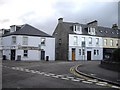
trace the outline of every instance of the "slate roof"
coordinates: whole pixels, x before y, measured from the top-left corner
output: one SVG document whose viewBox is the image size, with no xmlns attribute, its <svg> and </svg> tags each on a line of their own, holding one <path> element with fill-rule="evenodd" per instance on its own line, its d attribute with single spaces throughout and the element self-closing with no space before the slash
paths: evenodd
<svg viewBox="0 0 120 90">
<path fill-rule="evenodd" d="M 96 35 L 92 35 L 88 34 L 87 30 L 85 29 L 89 26 L 87 24 L 83 24 L 70 22 L 65 22 L 61 23 L 63 24 L 65 31 L 66 29 L 68 33 L 71 34 L 77 34 L 73 32 L 73 27 L 72 29 L 73 25 L 77 24 L 81 26 L 82 26 L 82 35 L 88 35 L 93 36 L 106 37 L 116 38 L 120 38 L 120 29 L 116 29 L 116 30 L 112 28 L 105 27 L 99 26 L 96 27 Z"/>
<path fill-rule="evenodd" d="M 3 35 L 3 37 L 13 35 L 22 35 L 33 36 L 46 37 L 53 37 L 47 34 L 42 31 L 41 31 L 38 29 L 28 24 L 26 24 L 24 25 L 18 30 L 14 32 L 8 33 Z"/>
</svg>

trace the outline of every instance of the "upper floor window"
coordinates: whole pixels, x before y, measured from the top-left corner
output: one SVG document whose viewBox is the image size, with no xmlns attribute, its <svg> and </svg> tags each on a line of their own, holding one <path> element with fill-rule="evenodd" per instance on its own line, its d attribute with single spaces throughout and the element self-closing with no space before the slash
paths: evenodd
<svg viewBox="0 0 120 90">
<path fill-rule="evenodd" d="M 82 28 L 80 25 L 74 25 L 74 28 L 73 29 L 75 33 L 77 33 L 81 34 Z"/>
<path fill-rule="evenodd" d="M 23 37 L 23 45 L 28 45 L 28 37 Z"/>
<path fill-rule="evenodd" d="M 92 35 L 95 35 L 95 28 L 92 27 L 88 27 L 88 33 Z"/>
<path fill-rule="evenodd" d="M 116 40 L 116 46 L 118 46 L 118 40 Z"/>
<path fill-rule="evenodd" d="M 99 38 L 96 38 L 96 45 L 99 45 Z"/>
<path fill-rule="evenodd" d="M 104 46 L 108 45 L 107 44 L 107 39 L 103 39 L 105 40 L 102 42 L 104 42 Z"/>
<path fill-rule="evenodd" d="M 78 43 L 78 37 L 76 36 L 74 36 L 74 45 L 77 45 Z"/>
<path fill-rule="evenodd" d="M 92 39 L 93 38 L 89 37 L 89 44 L 92 44 Z"/>
<path fill-rule="evenodd" d="M 81 46 L 84 47 L 85 47 L 85 37 L 82 37 L 82 39 Z"/>
<path fill-rule="evenodd" d="M 110 46 L 113 46 L 113 40 L 111 38 L 110 42 Z"/>
<path fill-rule="evenodd" d="M 12 44 L 16 44 L 16 36 L 13 36 L 12 39 Z"/>
<path fill-rule="evenodd" d="M 41 45 L 45 45 L 45 38 L 41 38 Z"/>
</svg>

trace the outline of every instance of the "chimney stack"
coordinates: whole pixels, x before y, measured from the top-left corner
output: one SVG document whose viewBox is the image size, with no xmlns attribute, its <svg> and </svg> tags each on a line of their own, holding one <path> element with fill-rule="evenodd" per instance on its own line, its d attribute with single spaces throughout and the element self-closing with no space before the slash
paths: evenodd
<svg viewBox="0 0 120 90">
<path fill-rule="evenodd" d="M 98 22 L 99 21 L 95 20 L 94 21 L 87 23 L 87 25 L 95 27 L 98 26 Z"/>
<path fill-rule="evenodd" d="M 64 22 L 63 21 L 63 18 L 59 18 L 58 21 L 60 23 Z"/>
<path fill-rule="evenodd" d="M 114 29 L 118 29 L 118 25 L 117 24 L 113 24 L 112 27 Z"/>
</svg>

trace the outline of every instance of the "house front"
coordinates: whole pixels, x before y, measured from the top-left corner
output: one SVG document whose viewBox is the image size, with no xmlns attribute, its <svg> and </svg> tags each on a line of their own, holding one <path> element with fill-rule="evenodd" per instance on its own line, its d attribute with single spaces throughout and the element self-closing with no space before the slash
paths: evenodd
<svg viewBox="0 0 120 90">
<path fill-rule="evenodd" d="M 58 24 L 53 34 L 54 38 L 55 36 L 55 41 L 56 45 L 55 43 L 56 60 L 73 60 L 71 61 L 78 60 L 102 60 L 103 58 L 103 48 L 102 46 L 103 42 L 102 37 L 97 36 L 96 30 L 97 32 L 97 21 L 91 22 L 87 24 L 83 24 L 70 22 L 63 22 L 63 18 L 59 18 L 58 20 Z"/>
<path fill-rule="evenodd" d="M 24 24 L 26 25 L 22 25 L 18 26 L 16 25 L 11 26 L 10 33 L 6 34 L 3 35 L 3 56 L 6 58 L 4 59 L 11 60 L 19 60 L 28 61 L 32 60 L 32 61 L 49 60 L 55 60 L 55 39 L 51 36 L 31 26 L 32 25 Z"/>
</svg>

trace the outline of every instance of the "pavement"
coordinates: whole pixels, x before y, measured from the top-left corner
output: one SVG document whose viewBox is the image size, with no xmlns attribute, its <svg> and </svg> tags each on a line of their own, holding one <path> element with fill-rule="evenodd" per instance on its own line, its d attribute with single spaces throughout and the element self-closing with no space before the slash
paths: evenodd
<svg viewBox="0 0 120 90">
<path fill-rule="evenodd" d="M 77 71 L 78 71 L 88 76 L 95 78 L 101 79 L 103 81 L 107 81 L 114 84 L 120 85 L 120 80 L 119 82 L 120 78 L 120 72 L 110 70 L 100 67 L 100 61 L 89 61 L 85 62 L 81 62 L 81 64 L 77 67 Z"/>
</svg>

